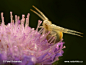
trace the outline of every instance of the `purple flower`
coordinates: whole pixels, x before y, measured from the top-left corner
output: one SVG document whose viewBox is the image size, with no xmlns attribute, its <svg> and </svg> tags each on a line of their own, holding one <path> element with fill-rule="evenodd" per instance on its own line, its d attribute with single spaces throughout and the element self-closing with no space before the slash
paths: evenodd
<svg viewBox="0 0 86 65">
<path fill-rule="evenodd" d="M 8 25 L 5 25 L 3 14 L 2 12 L 1 14 L 2 22 L 0 28 L 0 63 L 4 63 L 8 61 L 17 65 L 30 65 L 39 64 L 41 65 L 48 64 L 52 65 L 51 64 L 58 60 L 59 56 L 62 56 L 63 52 L 63 50 L 62 49 L 66 47 L 64 46 L 63 48 L 63 44 L 62 40 L 54 44 L 50 42 L 54 41 L 55 40 L 52 38 L 53 40 L 49 41 L 51 40 L 48 41 L 46 38 L 46 37 L 49 33 L 49 32 L 45 34 L 41 34 L 43 31 L 43 29 L 40 29 L 38 32 L 38 29 L 40 25 L 43 22 L 39 20 L 38 21 L 38 25 L 36 31 L 35 29 L 28 26 L 29 24 L 29 18 L 30 14 L 28 13 L 26 20 L 26 22 L 24 26 L 25 18 L 24 19 L 25 15 L 22 15 L 22 19 L 20 20 L 19 21 L 19 16 L 15 15 L 15 24 L 14 22 L 12 14 L 12 12 L 10 12 L 11 19 L 11 23 L 8 23 Z M 16 62 L 13 61 L 18 61 Z"/>
</svg>

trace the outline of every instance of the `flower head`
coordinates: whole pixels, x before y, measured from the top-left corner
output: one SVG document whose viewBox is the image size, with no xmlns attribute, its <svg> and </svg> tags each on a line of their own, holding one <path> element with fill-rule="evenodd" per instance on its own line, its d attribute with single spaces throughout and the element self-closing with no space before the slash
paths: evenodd
<svg viewBox="0 0 86 65">
<path fill-rule="evenodd" d="M 53 43 L 52 41 L 54 41 L 54 39 L 52 36 L 51 38 L 47 40 L 46 37 L 49 33 L 50 32 L 42 34 L 41 34 L 43 31 L 43 29 L 40 29 L 38 32 L 38 29 L 40 25 L 43 22 L 39 20 L 38 21 L 38 25 L 36 29 L 35 31 L 35 29 L 28 26 L 29 24 L 29 18 L 30 14 L 28 13 L 26 20 L 26 23 L 25 20 L 25 15 L 22 15 L 22 19 L 20 20 L 19 21 L 19 16 L 15 15 L 15 24 L 14 22 L 12 14 L 12 12 L 10 12 L 11 19 L 11 23 L 8 23 L 6 26 L 4 20 L 3 13 L 1 13 L 2 22 L 0 28 L 0 52 L 1 56 L 0 54 L 1 59 L 0 62 L 6 61 L 10 60 L 9 61 L 13 60 L 12 62 L 13 64 L 13 61 L 23 61 L 19 63 L 17 62 L 15 64 L 17 63 L 19 65 L 28 65 L 41 64 L 39 65 L 43 64 L 41 65 L 46 64 L 51 64 L 56 61 L 57 61 L 59 56 L 62 56 L 63 52 L 63 50 L 62 49 L 66 47 L 64 45 L 63 47 L 63 43 L 62 40 L 54 44 Z M 25 22 L 25 26 L 24 24 Z"/>
</svg>

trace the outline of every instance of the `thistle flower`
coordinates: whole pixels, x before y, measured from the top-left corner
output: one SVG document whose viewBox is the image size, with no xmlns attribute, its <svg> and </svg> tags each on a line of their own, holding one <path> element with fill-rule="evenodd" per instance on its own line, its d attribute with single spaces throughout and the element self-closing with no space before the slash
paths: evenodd
<svg viewBox="0 0 86 65">
<path fill-rule="evenodd" d="M 38 20 L 38 25 L 36 29 L 35 31 L 35 29 L 28 26 L 29 24 L 29 18 L 30 14 L 28 13 L 26 20 L 26 22 L 24 26 L 25 19 L 25 15 L 22 15 L 22 19 L 20 20 L 19 21 L 19 16 L 15 15 L 15 24 L 14 22 L 12 14 L 12 12 L 10 12 L 11 19 L 11 23 L 8 23 L 6 26 L 4 20 L 3 13 L 1 13 L 2 22 L 0 28 L 0 62 L 1 64 L 6 63 L 2 61 L 22 61 L 18 63 L 19 62 L 11 62 L 17 65 L 34 65 L 36 64 L 41 65 L 50 64 L 50 65 L 56 61 L 60 59 L 58 59 L 60 55 L 61 57 L 63 53 L 63 50 L 62 49 L 66 47 L 62 45 L 65 43 L 63 42 L 62 41 L 62 40 L 54 44 L 53 43 L 52 41 L 54 41 L 54 37 L 49 37 L 51 38 L 47 40 L 46 37 L 49 33 L 50 32 L 42 34 L 41 34 L 43 31 L 43 29 L 41 29 L 38 31 L 39 26 L 41 25 L 42 21 Z"/>
</svg>

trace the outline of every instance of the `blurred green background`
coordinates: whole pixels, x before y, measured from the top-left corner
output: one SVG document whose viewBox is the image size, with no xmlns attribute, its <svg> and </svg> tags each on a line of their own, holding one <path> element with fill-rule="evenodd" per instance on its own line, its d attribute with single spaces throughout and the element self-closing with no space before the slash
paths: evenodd
<svg viewBox="0 0 86 65">
<path fill-rule="evenodd" d="M 62 27 L 74 30 L 79 31 L 83 33 L 84 33 L 83 38 L 77 36 L 66 34 L 64 34 L 63 39 L 65 40 L 62 40 L 66 43 L 64 45 L 67 47 L 64 49 L 64 53 L 62 57 L 61 56 L 59 61 L 54 63 L 54 65 L 73 65 L 71 64 L 76 65 L 84 65 L 86 61 L 86 1 L 84 0 L 0 0 L 0 12 L 4 12 L 5 22 L 6 24 L 10 22 L 10 11 L 14 12 L 13 13 L 13 17 L 15 15 L 21 16 L 23 14 L 27 15 L 27 13 L 30 13 L 30 27 L 35 28 L 36 28 L 38 21 L 39 20 L 41 20 L 37 15 L 30 11 L 30 9 L 33 9 L 32 6 L 33 5 L 37 7 L 39 9 L 48 17 L 51 22 L 52 20 L 52 23 Z M 76 63 L 77 64 L 71 63 L 73 64 L 67 63 L 65 63 L 63 62 L 67 60 L 76 60 L 83 61 L 83 63 L 78 63 L 80 64 Z M 1 15 L 0 17 L 1 19 Z"/>
</svg>

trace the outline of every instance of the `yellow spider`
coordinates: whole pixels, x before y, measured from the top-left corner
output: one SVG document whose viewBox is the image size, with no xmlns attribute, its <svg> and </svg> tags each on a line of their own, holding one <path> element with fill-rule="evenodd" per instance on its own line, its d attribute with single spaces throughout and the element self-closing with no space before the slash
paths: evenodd
<svg viewBox="0 0 86 65">
<path fill-rule="evenodd" d="M 58 26 L 54 24 L 53 25 L 51 21 L 49 21 L 49 20 L 39 9 L 34 6 L 32 7 L 34 8 L 40 13 L 38 13 L 35 11 L 31 9 L 30 10 L 36 14 L 43 20 L 43 24 L 41 25 L 44 25 L 39 27 L 44 28 L 43 34 L 44 33 L 51 31 L 50 32 L 50 33 L 47 37 L 48 40 L 51 36 L 54 36 L 56 40 L 54 41 L 56 42 L 60 41 L 63 37 L 63 33 L 65 33 L 75 35 L 82 37 L 84 36 L 78 35 L 80 34 L 84 34 L 83 33 L 76 31 L 68 29 Z M 80 33 L 78 34 L 76 33 Z"/>
</svg>

